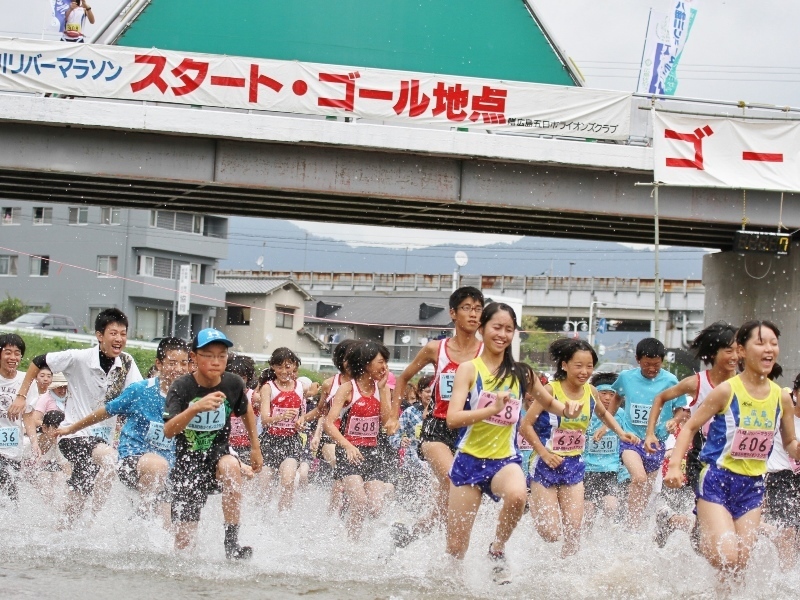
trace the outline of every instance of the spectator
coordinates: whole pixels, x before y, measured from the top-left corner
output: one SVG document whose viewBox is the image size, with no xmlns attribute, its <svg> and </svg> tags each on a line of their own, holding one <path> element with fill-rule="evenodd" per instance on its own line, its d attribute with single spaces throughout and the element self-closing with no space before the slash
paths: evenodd
<svg viewBox="0 0 800 600">
<path fill-rule="evenodd" d="M 85 0 L 72 0 L 65 14 L 65 22 L 64 29 L 62 33 L 62 41 L 84 43 L 85 41 L 84 28 L 87 17 L 90 24 L 95 24 L 95 17 L 91 7 L 85 5 Z"/>
<path fill-rule="evenodd" d="M 45 394 L 48 390 L 50 384 L 52 380 L 53 374 L 50 370 L 45 368 L 40 370 L 39 374 L 37 375 L 36 380 L 37 388 L 39 395 Z"/>
<path fill-rule="evenodd" d="M 61 373 L 57 373 L 51 376 L 51 382 L 45 392 L 40 395 L 35 405 L 33 414 L 36 427 L 42 426 L 44 416 L 48 412 L 54 410 L 64 412 L 68 395 L 68 383 L 66 377 Z M 50 369 L 43 368 L 39 372 L 48 371 Z"/>
</svg>

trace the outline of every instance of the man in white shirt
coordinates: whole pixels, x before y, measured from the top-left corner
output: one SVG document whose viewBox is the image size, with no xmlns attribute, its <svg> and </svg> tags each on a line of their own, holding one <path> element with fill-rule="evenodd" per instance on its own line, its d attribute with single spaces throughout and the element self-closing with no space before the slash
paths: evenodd
<svg viewBox="0 0 800 600">
<path fill-rule="evenodd" d="M 98 342 L 97 347 L 61 351 L 35 357 L 30 364 L 20 391 L 25 394 L 41 369 L 46 366 L 54 372 L 63 372 L 69 382 L 70 402 L 66 404 L 63 426 L 68 426 L 82 419 L 107 402 L 117 397 L 126 386 L 143 379 L 132 357 L 123 351 L 127 340 L 128 319 L 120 310 L 113 308 L 100 312 L 95 323 L 95 331 Z M 117 454 L 111 444 L 116 425 L 116 416 L 59 440 L 59 450 L 72 465 L 72 474 L 68 482 L 67 506 L 64 512 L 66 525 L 70 525 L 83 510 L 88 496 L 93 494 L 93 512 L 97 513 L 103 506 L 114 478 Z M 22 407 L 18 397 L 9 414 Z"/>
<path fill-rule="evenodd" d="M 38 396 L 38 389 L 33 385 L 26 396 L 20 395 L 20 388 L 26 374 L 17 370 L 25 351 L 25 342 L 18 334 L 5 334 L 0 336 L 0 492 L 5 492 L 12 501 L 17 502 L 18 496 L 16 480 L 20 467 L 24 445 L 24 433 L 28 435 L 34 455 L 39 456 L 38 445 L 33 414 L 33 406 Z M 18 395 L 23 409 L 19 415 L 12 417 L 9 410 Z"/>
</svg>

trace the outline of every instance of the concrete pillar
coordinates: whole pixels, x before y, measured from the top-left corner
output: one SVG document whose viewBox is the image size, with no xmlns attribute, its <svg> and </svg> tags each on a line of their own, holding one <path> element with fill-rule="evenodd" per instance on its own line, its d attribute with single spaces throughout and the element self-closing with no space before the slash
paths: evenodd
<svg viewBox="0 0 800 600">
<path fill-rule="evenodd" d="M 704 320 L 706 325 L 718 320 L 725 320 L 737 326 L 750 319 L 766 319 L 774 322 L 781 331 L 779 362 L 784 370 L 784 376 L 777 382 L 783 386 L 789 386 L 800 369 L 800 243 L 794 242 L 789 255 L 781 257 L 764 254 L 738 254 L 734 252 L 724 252 L 706 255 L 703 262 L 703 281 L 705 288 L 705 309 Z"/>
</svg>

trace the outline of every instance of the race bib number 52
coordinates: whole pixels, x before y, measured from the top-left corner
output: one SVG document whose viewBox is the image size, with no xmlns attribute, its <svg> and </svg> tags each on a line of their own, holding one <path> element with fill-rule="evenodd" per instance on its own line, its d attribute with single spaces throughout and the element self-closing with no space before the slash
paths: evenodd
<svg viewBox="0 0 800 600">
<path fill-rule="evenodd" d="M 647 426 L 651 409 L 651 405 L 641 404 L 631 404 L 630 417 L 632 424 L 636 426 Z"/>
</svg>

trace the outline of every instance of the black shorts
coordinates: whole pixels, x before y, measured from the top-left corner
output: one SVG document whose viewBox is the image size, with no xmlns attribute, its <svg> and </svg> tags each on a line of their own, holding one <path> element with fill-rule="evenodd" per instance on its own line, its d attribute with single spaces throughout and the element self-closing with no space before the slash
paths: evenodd
<svg viewBox="0 0 800 600">
<path fill-rule="evenodd" d="M 97 446 L 107 443 L 102 438 L 83 436 L 79 437 L 61 438 L 58 443 L 58 447 L 64 457 L 72 466 L 72 473 L 67 483 L 70 489 L 84 495 L 89 495 L 93 491 L 95 479 L 101 468 L 92 460 L 92 453 Z"/>
<path fill-rule="evenodd" d="M 303 451 L 302 443 L 298 435 L 282 436 L 271 435 L 265 432 L 261 435 L 259 439 L 264 462 L 264 466 L 274 469 L 278 469 L 285 460 L 290 458 L 300 462 Z"/>
<path fill-rule="evenodd" d="M 458 437 L 458 430 L 449 428 L 447 425 L 446 420 L 431 416 L 429 416 L 423 420 L 420 438 L 420 443 L 419 448 L 421 449 L 422 445 L 427 442 L 439 442 L 445 444 L 455 454 Z"/>
<path fill-rule="evenodd" d="M 18 501 L 18 489 L 16 483 L 21 466 L 20 461 L 10 459 L 0 454 L 0 487 L 14 503 Z"/>
<path fill-rule="evenodd" d="M 790 469 L 767 474 L 765 480 L 765 507 L 766 511 L 765 518 L 770 522 L 780 527 L 800 528 L 800 474 L 795 474 Z"/>
<path fill-rule="evenodd" d="M 176 456 L 175 465 L 170 473 L 172 496 L 171 517 L 173 522 L 195 522 L 199 521 L 201 511 L 206 502 L 209 495 L 221 492 L 221 486 L 216 477 L 217 464 L 226 454 L 220 454 L 216 452 L 205 453 L 193 452 Z"/>
<path fill-rule="evenodd" d="M 121 482 L 129 488 L 134 490 L 138 490 L 139 475 L 138 474 L 138 463 L 142 455 L 131 455 L 120 460 L 117 467 L 118 476 Z"/>
<path fill-rule="evenodd" d="M 386 482 L 388 478 L 385 466 L 386 464 L 386 458 L 383 449 L 378 446 L 372 447 L 358 447 L 364 459 L 360 464 L 350 463 L 347 458 L 345 450 L 341 446 L 337 446 L 335 451 L 336 455 L 336 464 L 333 475 L 333 480 L 339 480 L 352 475 L 360 476 L 364 482 L 371 481 L 381 481 Z"/>
<path fill-rule="evenodd" d="M 604 497 L 609 496 L 617 496 L 618 487 L 617 482 L 617 472 L 585 472 L 583 481 L 584 485 L 584 500 L 597 505 L 602 503 Z"/>
</svg>

